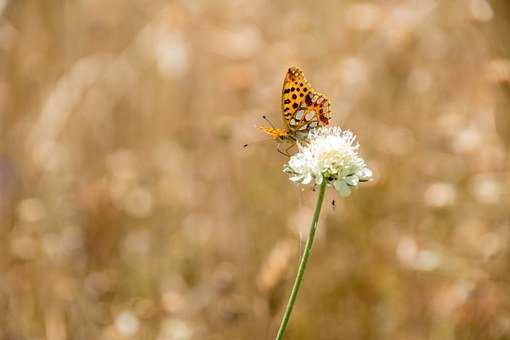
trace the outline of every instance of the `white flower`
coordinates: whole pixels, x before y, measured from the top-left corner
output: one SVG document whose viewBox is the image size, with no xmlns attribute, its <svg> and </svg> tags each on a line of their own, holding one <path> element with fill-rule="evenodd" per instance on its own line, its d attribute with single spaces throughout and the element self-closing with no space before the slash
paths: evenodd
<svg viewBox="0 0 510 340">
<path fill-rule="evenodd" d="M 357 186 L 360 182 L 364 182 L 370 180 L 372 176 L 372 172 L 366 165 L 364 161 L 358 154 L 359 145 L 356 141 L 355 135 L 349 130 L 342 131 L 340 127 L 322 127 L 317 129 L 311 130 L 308 136 L 308 142 L 305 144 L 298 143 L 299 152 L 291 156 L 283 171 L 289 175 L 291 181 L 303 184 L 308 184 L 313 183 L 319 185 L 325 180 L 328 185 L 332 185 L 344 198 L 350 194 L 350 188 Z"/>
</svg>

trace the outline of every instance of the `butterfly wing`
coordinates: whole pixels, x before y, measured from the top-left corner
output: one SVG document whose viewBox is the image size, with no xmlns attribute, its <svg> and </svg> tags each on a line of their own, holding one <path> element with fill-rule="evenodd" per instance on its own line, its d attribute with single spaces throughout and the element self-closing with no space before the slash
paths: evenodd
<svg viewBox="0 0 510 340">
<path fill-rule="evenodd" d="M 330 104 L 328 99 L 323 95 L 317 92 L 306 80 L 302 71 L 296 67 L 290 67 L 285 78 L 282 91 L 282 118 L 287 128 L 291 131 L 301 131 L 305 132 L 320 125 L 328 125 L 331 118 Z"/>
<path fill-rule="evenodd" d="M 310 91 L 311 87 L 306 80 L 302 71 L 296 67 L 290 67 L 288 70 L 283 83 L 281 102 L 282 118 L 286 126 L 289 128 L 290 122 L 301 103 L 304 99 L 304 96 Z"/>
</svg>

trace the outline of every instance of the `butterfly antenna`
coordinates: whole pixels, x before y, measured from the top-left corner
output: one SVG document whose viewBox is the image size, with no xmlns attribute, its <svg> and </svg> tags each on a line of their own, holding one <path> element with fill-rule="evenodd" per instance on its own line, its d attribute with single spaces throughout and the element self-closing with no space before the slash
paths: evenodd
<svg viewBox="0 0 510 340">
<path fill-rule="evenodd" d="M 262 118 L 267 121 L 272 128 L 276 128 L 275 127 L 271 121 L 264 115 L 262 115 Z"/>
</svg>

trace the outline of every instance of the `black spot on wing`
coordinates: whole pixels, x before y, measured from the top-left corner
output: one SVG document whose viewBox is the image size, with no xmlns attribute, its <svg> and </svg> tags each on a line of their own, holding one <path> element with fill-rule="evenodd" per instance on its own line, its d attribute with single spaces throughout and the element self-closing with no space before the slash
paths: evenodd
<svg viewBox="0 0 510 340">
<path fill-rule="evenodd" d="M 311 95 L 307 95 L 305 98 L 305 102 L 309 107 L 312 103 L 312 100 Z"/>
</svg>

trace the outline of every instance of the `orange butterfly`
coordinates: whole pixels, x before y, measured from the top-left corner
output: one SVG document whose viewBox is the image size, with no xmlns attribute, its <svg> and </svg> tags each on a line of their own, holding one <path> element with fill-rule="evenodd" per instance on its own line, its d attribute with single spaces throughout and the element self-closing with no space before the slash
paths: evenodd
<svg viewBox="0 0 510 340">
<path fill-rule="evenodd" d="M 317 92 L 306 80 L 302 71 L 296 67 L 290 67 L 283 82 L 281 105 L 282 117 L 285 127 L 281 129 L 273 127 L 260 127 L 260 129 L 279 142 L 288 142 L 292 144 L 286 151 L 293 147 L 297 141 L 302 141 L 306 139 L 309 131 L 321 125 L 328 125 L 331 118 L 330 104 L 328 99 L 323 95 Z M 282 151 L 278 148 L 279 152 L 288 156 L 288 153 Z"/>
</svg>

